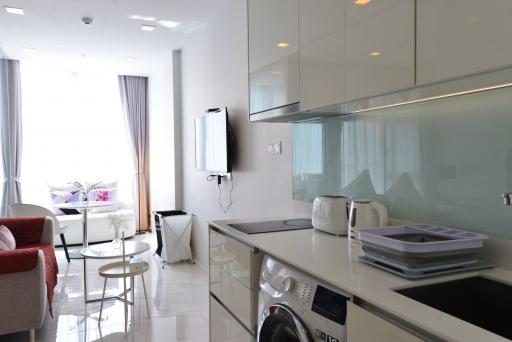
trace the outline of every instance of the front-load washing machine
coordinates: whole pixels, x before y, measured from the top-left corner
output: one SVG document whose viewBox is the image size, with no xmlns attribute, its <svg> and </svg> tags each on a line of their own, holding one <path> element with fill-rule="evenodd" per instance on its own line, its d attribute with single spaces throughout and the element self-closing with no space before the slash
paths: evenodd
<svg viewBox="0 0 512 342">
<path fill-rule="evenodd" d="M 295 268 L 289 266 L 266 255 L 262 266 L 258 299 L 258 325 L 257 338 L 258 342 L 311 342 L 315 341 L 338 342 L 346 342 L 346 324 L 348 295 L 334 288 Z"/>
</svg>

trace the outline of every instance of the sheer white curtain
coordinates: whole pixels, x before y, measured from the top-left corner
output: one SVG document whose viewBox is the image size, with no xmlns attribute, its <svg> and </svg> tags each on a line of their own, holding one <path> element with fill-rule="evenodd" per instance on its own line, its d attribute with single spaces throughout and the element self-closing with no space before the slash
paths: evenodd
<svg viewBox="0 0 512 342">
<path fill-rule="evenodd" d="M 49 197 L 47 183 L 61 184 L 75 180 L 102 181 L 108 182 L 118 180 L 119 199 L 132 203 L 132 181 L 133 169 L 128 140 L 121 108 L 120 98 L 116 75 L 93 74 L 49 71 L 42 71 L 35 68 L 27 67 L 22 69 L 23 113 L 23 134 L 24 138 L 21 174 L 24 202 L 44 205 L 48 205 Z"/>
</svg>

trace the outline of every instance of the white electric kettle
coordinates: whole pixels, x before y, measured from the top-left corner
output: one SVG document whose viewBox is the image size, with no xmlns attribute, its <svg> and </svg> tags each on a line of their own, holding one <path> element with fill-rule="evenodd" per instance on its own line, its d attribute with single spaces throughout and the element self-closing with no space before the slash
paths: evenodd
<svg viewBox="0 0 512 342">
<path fill-rule="evenodd" d="M 320 230 L 337 235 L 348 235 L 348 209 L 350 205 L 351 199 L 343 196 L 321 196 L 315 198 L 313 205 L 312 224 L 314 228 Z"/>
<path fill-rule="evenodd" d="M 350 239 L 357 239 L 356 235 L 358 230 L 383 226 L 387 225 L 388 215 L 387 210 L 385 206 L 377 202 L 369 200 L 354 200 L 351 204 L 349 212 L 349 221 L 348 225 L 349 235 Z"/>
</svg>

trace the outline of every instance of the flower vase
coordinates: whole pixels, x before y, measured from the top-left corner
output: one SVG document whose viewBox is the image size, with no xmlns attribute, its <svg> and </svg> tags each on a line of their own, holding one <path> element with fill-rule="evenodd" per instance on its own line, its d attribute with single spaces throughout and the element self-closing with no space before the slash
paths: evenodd
<svg viewBox="0 0 512 342">
<path fill-rule="evenodd" d="M 112 243 L 114 248 L 117 249 L 121 248 L 122 242 L 120 236 L 120 228 L 118 227 L 114 227 L 114 237 Z"/>
<path fill-rule="evenodd" d="M 87 204 L 88 202 L 88 193 L 84 192 L 82 192 L 82 197 L 81 195 L 82 202 L 83 204 Z"/>
</svg>

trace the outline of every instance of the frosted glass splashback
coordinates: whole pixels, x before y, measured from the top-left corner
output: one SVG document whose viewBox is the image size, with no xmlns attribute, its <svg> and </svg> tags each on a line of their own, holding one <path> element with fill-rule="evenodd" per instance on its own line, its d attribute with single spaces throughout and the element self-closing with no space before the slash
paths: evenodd
<svg viewBox="0 0 512 342">
<path fill-rule="evenodd" d="M 501 194 L 512 190 L 512 90 L 498 90 L 370 112 L 353 116 L 337 116 L 309 122 L 293 124 L 293 199 L 311 201 L 318 195 L 342 195 L 375 200 L 385 205 L 393 218 L 464 228 L 497 236 L 512 238 L 512 207 L 504 206 Z"/>
</svg>

